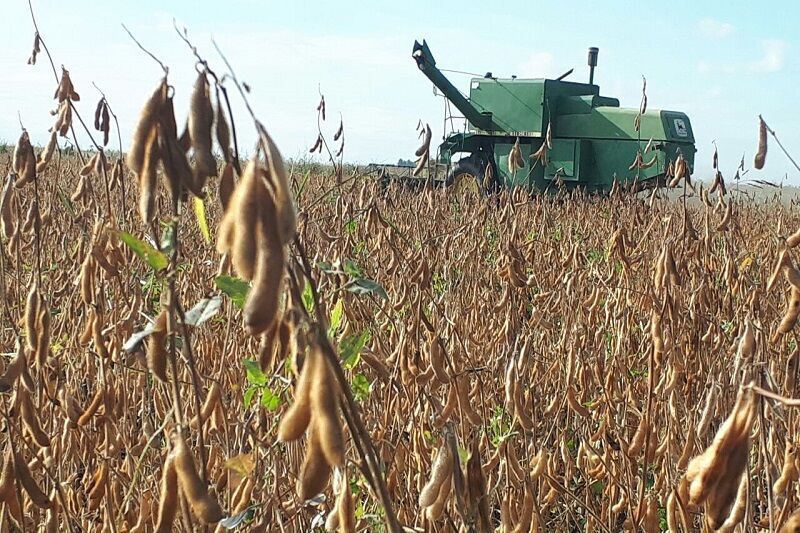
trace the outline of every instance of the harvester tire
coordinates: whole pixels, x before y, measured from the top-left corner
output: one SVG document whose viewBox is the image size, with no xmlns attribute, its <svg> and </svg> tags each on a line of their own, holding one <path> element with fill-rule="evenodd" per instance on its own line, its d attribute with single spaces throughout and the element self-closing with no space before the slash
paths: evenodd
<svg viewBox="0 0 800 533">
<path fill-rule="evenodd" d="M 482 168 L 469 160 L 461 160 L 454 164 L 447 176 L 446 184 L 448 188 L 460 191 L 473 191 L 477 192 L 481 195 L 486 195 L 489 190 L 484 186 L 483 181 L 484 173 Z"/>
</svg>

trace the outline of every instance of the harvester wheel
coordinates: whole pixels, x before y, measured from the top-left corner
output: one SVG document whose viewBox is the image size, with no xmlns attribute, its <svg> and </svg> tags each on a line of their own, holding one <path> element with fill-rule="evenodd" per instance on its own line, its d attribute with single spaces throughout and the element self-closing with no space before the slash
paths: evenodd
<svg viewBox="0 0 800 533">
<path fill-rule="evenodd" d="M 461 195 L 481 195 L 485 194 L 487 190 L 482 183 L 484 177 L 482 169 L 471 161 L 463 160 L 456 163 L 449 172 L 446 184 L 454 193 Z"/>
</svg>

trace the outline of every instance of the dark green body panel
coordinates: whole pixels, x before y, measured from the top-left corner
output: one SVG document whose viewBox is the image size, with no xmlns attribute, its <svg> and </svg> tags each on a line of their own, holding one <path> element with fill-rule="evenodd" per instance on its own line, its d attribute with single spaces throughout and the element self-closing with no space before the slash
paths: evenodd
<svg viewBox="0 0 800 533">
<path fill-rule="evenodd" d="M 527 79 L 471 78 L 469 98 L 462 96 L 437 68 L 425 41 L 415 44 L 413 56 L 419 67 L 468 119 L 468 132 L 451 134 L 440 146 L 440 160 L 450 164 L 458 154 L 469 159 L 480 169 L 492 164 L 498 184 L 507 187 L 524 186 L 541 190 L 553 190 L 555 185 L 568 188 L 581 187 L 593 191 L 607 191 L 617 179 L 623 185 L 636 181 L 645 185 L 662 182 L 670 161 L 682 154 L 692 171 L 695 152 L 694 137 L 689 118 L 681 112 L 648 109 L 639 119 L 640 129 L 634 128 L 639 109 L 620 108 L 618 99 L 601 96 L 597 85 L 545 79 Z M 518 138 L 525 166 L 513 174 L 508 171 L 508 154 Z M 552 147 L 548 151 L 548 163 L 545 167 L 529 157 L 544 143 L 548 126 L 551 130 Z M 655 155 L 655 163 L 647 169 L 629 169 L 639 152 L 649 144 L 651 148 L 642 158 L 649 163 Z"/>
</svg>

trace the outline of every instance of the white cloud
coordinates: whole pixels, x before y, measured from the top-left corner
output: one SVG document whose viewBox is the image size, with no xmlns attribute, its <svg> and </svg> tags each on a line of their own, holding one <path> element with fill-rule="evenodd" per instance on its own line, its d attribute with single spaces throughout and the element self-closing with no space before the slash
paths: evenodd
<svg viewBox="0 0 800 533">
<path fill-rule="evenodd" d="M 697 72 L 701 74 L 734 74 L 738 72 L 763 73 L 773 73 L 782 70 L 785 64 L 786 54 L 789 47 L 786 41 L 775 39 L 761 40 L 761 57 L 755 61 L 728 64 L 730 63 L 719 64 L 713 63 L 703 60 L 698 61 L 696 65 Z"/>
<path fill-rule="evenodd" d="M 719 39 L 727 37 L 734 32 L 735 28 L 732 24 L 711 18 L 704 18 L 697 22 L 697 28 L 700 33 L 706 36 Z"/>
<path fill-rule="evenodd" d="M 761 41 L 761 46 L 763 54 L 760 60 L 749 64 L 749 70 L 753 72 L 776 72 L 782 70 L 785 63 L 785 53 L 788 47 L 785 41 L 774 39 L 770 39 Z"/>
<path fill-rule="evenodd" d="M 711 74 L 715 73 L 732 74 L 736 72 L 738 67 L 736 65 L 724 64 L 719 65 L 717 64 L 712 64 L 704 60 L 700 60 L 697 64 L 697 71 L 702 74 Z"/>
<path fill-rule="evenodd" d="M 533 52 L 527 60 L 520 64 L 518 68 L 518 75 L 523 78 L 541 78 L 555 75 L 553 71 L 554 69 L 554 56 L 548 52 Z"/>
</svg>

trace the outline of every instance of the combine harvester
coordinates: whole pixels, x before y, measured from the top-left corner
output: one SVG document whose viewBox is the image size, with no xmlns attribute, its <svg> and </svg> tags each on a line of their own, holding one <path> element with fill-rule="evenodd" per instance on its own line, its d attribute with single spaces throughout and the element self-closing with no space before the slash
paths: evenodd
<svg viewBox="0 0 800 533">
<path fill-rule="evenodd" d="M 429 166 L 431 180 L 459 189 L 486 193 L 500 188 L 523 186 L 537 191 L 581 188 L 590 192 L 609 192 L 617 180 L 622 187 L 639 189 L 663 186 L 671 176 L 673 168 L 685 164 L 681 170 L 691 174 L 695 152 L 694 137 L 688 116 L 682 112 L 648 109 L 641 116 L 638 108 L 620 108 L 618 99 L 599 95 L 599 86 L 594 84 L 594 69 L 597 64 L 598 48 L 589 48 L 589 83 L 564 82 L 571 70 L 556 79 L 539 79 L 497 78 L 488 72 L 483 78 L 471 78 L 469 96 L 465 97 L 439 70 L 425 40 L 415 43 L 412 56 L 421 71 L 463 115 L 467 123 L 465 131 L 449 133 Z M 425 181 L 426 173 L 422 171 L 416 180 Z M 412 181 L 407 172 L 404 181 Z"/>
</svg>

